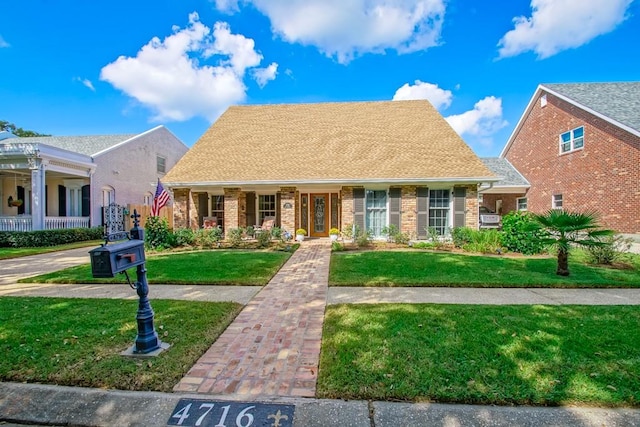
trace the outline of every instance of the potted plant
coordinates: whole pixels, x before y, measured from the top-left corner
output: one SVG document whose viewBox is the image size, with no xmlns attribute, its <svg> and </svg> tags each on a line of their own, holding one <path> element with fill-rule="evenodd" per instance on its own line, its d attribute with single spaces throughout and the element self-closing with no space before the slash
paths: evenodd
<svg viewBox="0 0 640 427">
<path fill-rule="evenodd" d="M 330 239 L 331 241 L 335 241 L 337 240 L 340 233 L 339 229 L 335 228 L 331 228 L 329 232 Z"/>
<path fill-rule="evenodd" d="M 23 200 L 21 199 L 13 199 L 12 196 L 9 196 L 8 201 L 8 206 L 11 207 L 18 207 L 22 206 L 23 202 Z"/>
<path fill-rule="evenodd" d="M 303 241 L 306 234 L 307 233 L 305 229 L 300 228 L 296 230 L 296 241 L 301 242 Z"/>
</svg>

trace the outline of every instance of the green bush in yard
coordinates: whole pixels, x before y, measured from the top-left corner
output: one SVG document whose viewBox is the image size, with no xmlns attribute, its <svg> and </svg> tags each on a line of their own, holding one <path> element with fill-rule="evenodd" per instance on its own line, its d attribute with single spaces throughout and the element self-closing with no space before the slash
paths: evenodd
<svg viewBox="0 0 640 427">
<path fill-rule="evenodd" d="M 547 234 L 537 223 L 528 212 L 518 211 L 513 211 L 502 217 L 502 244 L 508 251 L 517 252 L 527 255 L 532 255 L 542 253 L 545 249 L 543 241 Z"/>
<path fill-rule="evenodd" d="M 194 232 L 195 239 L 194 243 L 199 246 L 203 248 L 212 248 L 216 247 L 223 237 L 223 233 L 221 227 L 212 227 L 214 228 L 199 229 Z"/>
<path fill-rule="evenodd" d="M 257 232 L 256 238 L 258 245 L 258 247 L 263 248 L 267 247 L 270 245 L 272 237 L 272 233 L 268 231 L 263 231 L 258 233 Z"/>
<path fill-rule="evenodd" d="M 168 249 L 177 245 L 175 236 L 169 228 L 167 219 L 163 217 L 151 216 L 147 218 L 145 226 L 145 244 L 149 249 L 158 250 Z"/>
<path fill-rule="evenodd" d="M 195 233 L 192 229 L 188 228 L 181 228 L 174 230 L 174 239 L 177 247 L 184 246 L 191 246 L 195 244 L 196 238 Z"/>
<path fill-rule="evenodd" d="M 471 230 L 470 236 L 470 242 L 466 243 L 462 246 L 465 251 L 481 253 L 501 253 L 502 250 L 501 235 L 499 231 L 494 229 L 487 229 L 485 230 Z"/>
<path fill-rule="evenodd" d="M 90 228 L 78 228 L 66 229 L 40 230 L 24 232 L 0 232 L 0 247 L 11 247 L 15 248 L 34 247 L 41 247 L 54 246 L 77 242 L 102 239 L 104 232 L 102 227 L 94 227 Z"/>
<path fill-rule="evenodd" d="M 610 265 L 616 262 L 624 261 L 628 256 L 628 252 L 631 247 L 632 239 L 619 235 L 603 237 L 602 239 L 603 245 L 599 246 L 587 246 L 588 262 L 595 264 L 599 264 Z"/>
<path fill-rule="evenodd" d="M 228 230 L 226 234 L 226 239 L 229 243 L 231 247 L 236 248 L 240 246 L 242 242 L 242 238 L 244 233 L 244 229 L 241 227 L 237 228 L 235 228 Z"/>
<path fill-rule="evenodd" d="M 451 231 L 451 235 L 453 243 L 456 248 L 462 248 L 466 244 L 470 243 L 472 241 L 472 237 L 474 230 L 469 227 L 454 227 Z"/>
</svg>

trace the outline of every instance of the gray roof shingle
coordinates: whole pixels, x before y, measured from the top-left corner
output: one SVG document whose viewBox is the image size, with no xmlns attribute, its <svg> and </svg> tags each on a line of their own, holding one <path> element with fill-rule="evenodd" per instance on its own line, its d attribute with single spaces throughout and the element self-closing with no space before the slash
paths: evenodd
<svg viewBox="0 0 640 427">
<path fill-rule="evenodd" d="M 498 157 L 491 157 L 487 158 L 479 158 L 491 172 L 502 179 L 494 184 L 496 187 L 509 186 L 527 187 L 531 185 L 515 168 L 507 159 Z"/>
<path fill-rule="evenodd" d="M 6 143 L 29 143 L 46 145 L 89 156 L 92 156 L 106 149 L 110 148 L 137 135 L 135 134 L 123 134 L 119 135 L 103 135 L 81 136 L 61 136 L 41 137 L 13 138 L 3 141 Z"/>
<path fill-rule="evenodd" d="M 640 132 L 640 82 L 619 82 L 615 83 L 582 83 L 560 84 L 542 84 L 541 86 L 566 97 L 572 100 L 576 103 L 588 108 L 635 130 Z"/>
</svg>

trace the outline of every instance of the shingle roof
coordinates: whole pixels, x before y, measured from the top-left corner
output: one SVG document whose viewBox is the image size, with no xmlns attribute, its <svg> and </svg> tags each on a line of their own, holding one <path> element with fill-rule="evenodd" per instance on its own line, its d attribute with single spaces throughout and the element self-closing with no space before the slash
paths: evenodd
<svg viewBox="0 0 640 427">
<path fill-rule="evenodd" d="M 491 157 L 489 158 L 480 158 L 481 161 L 497 176 L 502 179 L 494 184 L 497 187 L 508 186 L 527 187 L 531 185 L 515 168 L 506 158 Z"/>
<path fill-rule="evenodd" d="M 542 84 L 541 86 L 566 97 L 581 105 L 597 112 L 631 128 L 640 131 L 640 82 L 619 82 L 617 83 L 584 83 L 562 84 Z"/>
<path fill-rule="evenodd" d="M 191 183 L 223 184 L 228 183 L 344 182 L 348 181 L 462 179 L 479 180 L 494 176 L 433 107 L 426 101 L 389 101 L 385 102 L 367 102 L 234 106 L 229 108 L 206 132 L 191 149 L 165 177 L 163 181 L 175 185 Z"/>
<path fill-rule="evenodd" d="M 85 155 L 92 156 L 106 149 L 110 148 L 137 135 L 135 134 L 124 134 L 120 135 L 103 135 L 81 136 L 62 136 L 40 137 L 14 138 L 3 141 L 10 143 L 22 143 L 26 142 L 30 143 L 46 145 Z"/>
</svg>

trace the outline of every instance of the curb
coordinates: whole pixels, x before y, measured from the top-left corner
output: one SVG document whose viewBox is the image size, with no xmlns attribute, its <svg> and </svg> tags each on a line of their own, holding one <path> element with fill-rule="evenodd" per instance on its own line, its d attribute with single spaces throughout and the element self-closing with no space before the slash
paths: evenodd
<svg viewBox="0 0 640 427">
<path fill-rule="evenodd" d="M 256 399 L 259 403 L 295 405 L 294 426 L 316 427 L 329 426 L 361 427 L 414 426 L 519 426 L 526 427 L 553 426 L 640 426 L 640 409 L 614 408 L 555 407 L 512 407 L 450 404 L 377 402 L 295 398 L 277 398 L 273 399 Z M 152 392 L 137 392 L 19 383 L 0 383 L 0 422 L 28 424 L 89 427 L 116 426 L 167 426 L 169 419 L 180 399 L 189 398 L 233 402 L 228 396 L 193 395 Z"/>
</svg>

